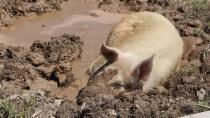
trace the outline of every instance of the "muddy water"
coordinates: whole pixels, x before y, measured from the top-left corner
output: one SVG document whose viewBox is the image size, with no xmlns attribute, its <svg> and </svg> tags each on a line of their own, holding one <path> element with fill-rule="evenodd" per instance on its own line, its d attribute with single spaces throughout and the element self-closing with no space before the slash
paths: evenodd
<svg viewBox="0 0 210 118">
<path fill-rule="evenodd" d="M 78 0 L 72 0 L 67 3 L 63 10 L 58 12 L 48 13 L 42 16 L 37 17 L 25 18 L 18 20 L 14 26 L 0 32 L 0 42 L 10 45 L 17 46 L 23 46 L 29 48 L 33 41 L 38 40 L 49 40 L 50 37 L 60 35 L 64 33 L 73 33 L 79 35 L 84 42 L 83 52 L 81 56 L 82 58 L 76 61 L 73 65 L 73 72 L 76 78 L 79 78 L 71 87 L 67 88 L 57 88 L 56 83 L 41 79 L 34 81 L 32 85 L 32 89 L 40 90 L 41 89 L 51 92 L 54 95 L 58 97 L 65 97 L 70 100 L 75 101 L 75 97 L 76 97 L 79 90 L 86 86 L 87 80 L 88 82 L 88 77 L 85 73 L 89 66 L 92 61 L 96 58 L 98 54 L 98 50 L 102 41 L 106 39 L 113 25 L 123 16 L 121 15 L 106 13 L 96 9 L 95 3 L 82 1 L 82 0 L 76 1 Z M 94 14 L 96 15 L 89 15 Z"/>
</svg>

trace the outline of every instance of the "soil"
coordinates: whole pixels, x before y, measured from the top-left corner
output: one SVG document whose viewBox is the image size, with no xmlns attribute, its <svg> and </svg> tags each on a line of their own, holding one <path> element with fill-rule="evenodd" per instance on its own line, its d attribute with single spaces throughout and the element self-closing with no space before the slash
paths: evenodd
<svg viewBox="0 0 210 118">
<path fill-rule="evenodd" d="M 77 104 L 66 101 L 62 103 L 56 115 L 57 117 L 66 118 L 67 116 L 80 117 L 138 117 L 144 118 L 171 117 L 175 118 L 186 115 L 200 112 L 208 110 L 205 106 L 209 105 L 210 89 L 209 71 L 208 64 L 210 59 L 209 52 L 209 42 L 210 36 L 208 32 L 206 32 L 206 27 L 208 27 L 209 19 L 208 20 L 209 6 L 206 10 L 206 12 L 202 11 L 205 9 L 198 9 L 194 7 L 190 3 L 183 1 L 178 1 L 174 2 L 166 0 L 161 1 L 157 0 L 102 0 L 98 6 L 100 8 L 108 12 L 117 13 L 127 13 L 146 10 L 160 13 L 164 15 L 174 23 L 184 40 L 185 44 L 185 51 L 182 62 L 181 69 L 172 75 L 166 83 L 162 87 L 158 87 L 153 90 L 147 92 L 143 92 L 140 90 L 135 90 L 129 89 L 125 92 L 118 94 L 121 89 L 122 88 L 118 85 L 111 86 L 106 83 L 117 73 L 113 70 L 104 71 L 100 74 L 90 79 L 87 86 L 78 93 L 77 100 Z M 202 104 L 204 107 L 201 107 Z"/>
<path fill-rule="evenodd" d="M 69 86 L 77 79 L 72 72 L 72 62 L 80 57 L 82 50 L 83 43 L 79 37 L 74 35 L 65 34 L 57 37 L 52 37 L 50 41 L 47 42 L 35 41 L 32 45 L 29 50 L 22 47 L 15 47 L 7 46 L 3 44 L 0 45 L 0 68 L 1 66 L 0 73 L 0 87 L 1 99 L 2 101 L 9 96 L 16 96 L 12 101 L 18 102 L 15 104 L 22 105 L 17 103 L 21 101 L 23 102 L 25 98 L 21 99 L 20 100 L 18 96 L 22 97 L 22 94 L 27 94 L 23 91 L 27 90 L 27 92 L 33 91 L 38 95 L 34 96 L 37 100 L 36 96 L 44 100 L 38 102 L 38 104 L 41 104 L 36 107 L 39 109 L 40 105 L 44 105 L 41 103 L 50 102 L 50 96 L 52 96 L 52 91 L 48 91 L 47 95 L 48 95 L 49 99 L 44 95 L 38 96 L 39 92 L 30 89 L 32 88 L 33 82 L 39 79 L 45 79 L 49 81 L 53 81 L 58 85 L 54 84 L 54 88 L 59 87 L 65 87 Z M 44 106 L 41 108 L 42 112 L 42 117 L 45 110 L 47 106 Z M 27 96 L 30 97 L 32 93 L 28 93 Z M 28 117 L 32 115 L 36 110 L 34 110 Z M 45 103 L 49 105 L 54 103 Z M 57 109 L 53 106 L 54 111 Z M 52 113 L 47 114 L 52 116 Z M 43 91 L 44 93 L 47 91 Z M 5 117 L 3 113 L 4 118 Z"/>
<path fill-rule="evenodd" d="M 14 30 L 2 31 L 0 35 L 7 38 L 2 38 L 4 44 L 0 44 L 0 102 L 3 103 L 8 99 L 15 108 L 15 110 L 21 112 L 20 106 L 24 106 L 25 101 L 33 100 L 33 107 L 29 112 L 28 116 L 39 117 L 46 117 L 51 116 L 59 118 L 78 117 L 123 117 L 162 118 L 177 117 L 209 110 L 210 100 L 210 79 L 209 73 L 210 57 L 209 53 L 210 29 L 209 7 L 201 7 L 195 6 L 196 4 L 181 0 L 174 1 L 164 0 L 77 0 L 71 0 L 69 6 L 63 9 L 64 13 L 47 16 L 43 15 L 34 21 L 27 22 L 27 16 L 22 25 L 13 24 L 18 26 Z M 90 78 L 85 72 L 90 64 L 98 54 L 100 45 L 107 37 L 109 32 L 115 23 L 125 14 L 144 10 L 153 11 L 160 13 L 164 15 L 173 22 L 183 38 L 185 45 L 185 51 L 182 62 L 181 69 L 173 74 L 164 85 L 147 92 L 143 92 L 137 89 L 131 89 L 127 87 L 125 92 L 119 94 L 122 87 L 118 85 L 108 85 L 107 82 L 116 74 L 115 70 L 102 71 L 100 75 Z M 50 0 L 50 2 L 56 3 L 56 8 L 46 1 L 41 1 L 47 8 L 38 7 L 35 11 L 31 11 L 29 7 L 20 9 L 16 5 L 11 7 L 7 6 L 4 8 L 9 9 L 6 14 L 16 14 L 5 18 L 12 18 L 18 16 L 26 16 L 33 12 L 39 15 L 46 12 L 50 9 L 60 9 L 60 2 Z M 22 3 L 31 5 L 40 4 L 40 1 L 17 1 L 21 7 Z M 0 104 L 0 117 L 7 117 L 8 114 Z M 73 32 L 78 35 L 61 34 L 66 33 Z M 8 23 L 2 21 L 3 26 Z M 38 10 L 46 10 L 41 12 Z M 50 41 L 48 37 L 52 37 Z M 58 35 L 53 37 L 51 35 Z M 33 41 L 38 39 L 40 41 Z"/>
<path fill-rule="evenodd" d="M 49 12 L 55 10 L 61 10 L 62 8 L 62 3 L 69 0 L 8 0 L 1 0 L 0 5 L 0 27 L 7 27 L 14 23 L 13 22 L 14 18 L 17 18 L 21 16 L 28 16 L 33 14 L 40 15 L 44 13 Z"/>
<path fill-rule="evenodd" d="M 46 94 L 44 91 L 41 90 L 37 91 L 27 91 L 22 94 L 15 94 L 8 97 L 10 98 L 6 99 L 0 100 L 0 116 L 1 118 L 16 117 L 21 118 L 19 117 L 32 118 L 41 118 L 48 117 L 46 118 L 53 117 L 52 113 L 53 114 L 55 114 L 63 99 L 59 99 L 52 97 L 46 97 L 47 92 Z M 10 109 L 10 112 L 4 109 Z M 11 114 L 8 114 L 9 113 Z"/>
</svg>

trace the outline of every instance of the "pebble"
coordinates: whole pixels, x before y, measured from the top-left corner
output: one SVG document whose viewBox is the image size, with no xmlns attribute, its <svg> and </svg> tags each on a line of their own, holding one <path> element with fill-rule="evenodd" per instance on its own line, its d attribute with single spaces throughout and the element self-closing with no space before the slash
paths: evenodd
<svg viewBox="0 0 210 118">
<path fill-rule="evenodd" d="M 197 94 L 198 100 L 203 101 L 205 98 L 206 93 L 205 89 L 201 88 L 198 92 L 197 90 Z"/>
</svg>

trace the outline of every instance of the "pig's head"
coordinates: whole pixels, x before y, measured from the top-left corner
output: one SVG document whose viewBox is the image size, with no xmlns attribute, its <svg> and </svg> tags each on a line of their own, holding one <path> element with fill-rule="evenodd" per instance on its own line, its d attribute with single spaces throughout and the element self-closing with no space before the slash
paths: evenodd
<svg viewBox="0 0 210 118">
<path fill-rule="evenodd" d="M 107 62 L 109 62 L 112 64 L 107 67 L 111 67 L 117 69 L 118 71 L 117 75 L 113 78 L 116 80 L 122 81 L 121 82 L 122 84 L 129 89 L 142 89 L 142 86 L 144 82 L 148 79 L 151 73 L 153 65 L 153 61 L 154 55 L 146 59 L 142 60 L 138 60 L 137 56 L 136 55 L 123 52 L 116 48 L 110 47 L 108 46 L 104 43 L 102 43 L 101 50 L 101 54 L 106 58 Z"/>
</svg>

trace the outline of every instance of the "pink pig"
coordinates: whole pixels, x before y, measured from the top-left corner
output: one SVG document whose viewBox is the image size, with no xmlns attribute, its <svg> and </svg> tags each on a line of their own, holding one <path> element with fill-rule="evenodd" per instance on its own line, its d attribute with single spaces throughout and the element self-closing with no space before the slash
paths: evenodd
<svg viewBox="0 0 210 118">
<path fill-rule="evenodd" d="M 141 86 L 144 91 L 151 89 L 160 85 L 167 80 L 172 73 L 176 70 L 179 64 L 182 57 L 183 53 L 184 44 L 182 39 L 175 27 L 169 20 L 162 15 L 157 13 L 149 12 L 137 12 L 129 15 L 122 19 L 112 30 L 107 40 L 106 44 L 102 42 L 101 51 L 101 55 L 91 65 L 89 70 L 91 74 L 95 73 L 99 68 L 107 62 L 112 63 L 105 68 L 114 68 L 118 70 L 118 74 L 111 80 L 109 81 L 110 85 L 112 83 L 119 82 L 124 85 L 128 84 L 128 83 L 134 86 Z"/>
</svg>

